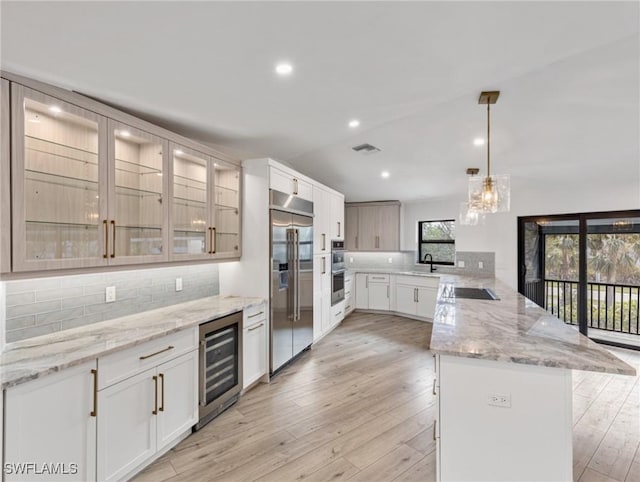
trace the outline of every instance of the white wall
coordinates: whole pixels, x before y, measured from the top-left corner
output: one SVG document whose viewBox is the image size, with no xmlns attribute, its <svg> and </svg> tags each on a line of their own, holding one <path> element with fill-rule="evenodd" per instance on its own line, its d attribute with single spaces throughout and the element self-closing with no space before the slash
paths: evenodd
<svg viewBox="0 0 640 482">
<path fill-rule="evenodd" d="M 511 179 L 511 212 L 487 215 L 485 225 L 477 226 L 457 226 L 456 251 L 495 251 L 496 277 L 517 289 L 517 217 L 520 216 L 636 209 L 640 209 L 640 159 L 637 170 L 628 173 L 627 181 L 622 184 L 618 181 L 612 182 L 604 178 L 591 185 L 572 183 L 568 180 L 556 179 L 543 185 L 534 185 L 521 179 Z M 458 219 L 460 201 L 464 200 L 466 192 L 456 198 L 403 204 L 403 220 L 401 242 L 401 250 L 417 250 L 417 222 L 423 220 Z M 550 179 L 555 174 L 549 172 Z"/>
</svg>

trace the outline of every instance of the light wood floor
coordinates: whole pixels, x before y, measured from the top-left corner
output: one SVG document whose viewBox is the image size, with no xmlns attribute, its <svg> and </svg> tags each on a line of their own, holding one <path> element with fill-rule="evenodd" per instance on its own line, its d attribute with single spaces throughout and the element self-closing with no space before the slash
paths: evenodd
<svg viewBox="0 0 640 482">
<path fill-rule="evenodd" d="M 239 402 L 198 432 L 181 443 L 139 475 L 135 481 L 296 481 L 431 481 L 435 480 L 435 444 L 432 438 L 434 399 L 432 394 L 433 360 L 428 348 L 431 324 L 391 316 L 355 313 L 296 362 L 284 370 L 268 385 L 262 384 L 245 394 Z M 581 482 L 640 481 L 640 385 L 637 378 L 574 371 L 574 479 Z M 614 349 L 616 354 L 640 369 L 640 353 Z"/>
</svg>

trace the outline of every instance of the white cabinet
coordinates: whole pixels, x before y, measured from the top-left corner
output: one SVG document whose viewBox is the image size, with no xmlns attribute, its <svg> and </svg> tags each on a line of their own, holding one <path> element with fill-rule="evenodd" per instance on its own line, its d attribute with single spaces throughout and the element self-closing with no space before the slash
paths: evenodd
<svg viewBox="0 0 640 482">
<path fill-rule="evenodd" d="M 389 311 L 390 307 L 390 278 L 388 274 L 372 274 L 356 273 L 356 297 L 355 308 L 359 309 Z"/>
<path fill-rule="evenodd" d="M 353 251 L 398 251 L 400 246 L 400 202 L 390 202 L 358 203 L 346 205 L 346 249 Z"/>
<path fill-rule="evenodd" d="M 295 173 L 271 167 L 270 172 L 270 188 L 288 194 L 294 195 L 306 200 L 313 201 L 313 189 L 311 183 L 301 179 Z"/>
<path fill-rule="evenodd" d="M 331 240 L 344 240 L 344 196 L 338 193 L 326 190 L 314 184 L 313 189 L 314 215 L 314 254 L 322 254 L 331 252 Z"/>
<path fill-rule="evenodd" d="M 331 193 L 330 196 L 330 219 L 329 232 L 332 239 L 339 240 L 345 240 L 345 220 L 344 199 L 344 195 Z"/>
<path fill-rule="evenodd" d="M 64 463 L 67 475 L 47 475 L 46 479 L 51 481 L 64 480 L 90 481 L 96 479 L 96 417 L 94 404 L 95 376 L 96 364 L 95 360 L 6 390 L 5 419 L 5 464 L 30 463 L 37 463 L 39 469 L 43 469 L 42 464 Z M 24 480 L 34 480 L 34 474 L 19 475 L 5 471 L 5 481 Z"/>
<path fill-rule="evenodd" d="M 352 273 L 346 271 L 345 276 L 345 317 L 349 314 L 355 309 L 354 282 L 354 277 Z"/>
<path fill-rule="evenodd" d="M 342 300 L 331 307 L 331 326 L 335 326 L 343 320 L 345 315 L 345 302 L 346 301 Z"/>
<path fill-rule="evenodd" d="M 197 328 L 193 328 L 116 353 L 98 359 L 99 372 L 107 382 L 100 382 L 101 389 L 98 393 L 98 403 L 97 474 L 98 480 L 120 480 L 130 475 L 158 452 L 189 431 L 198 419 L 197 376 L 198 371 Z"/>
<path fill-rule="evenodd" d="M 268 360 L 267 353 L 267 328 L 266 309 L 264 304 L 257 307 L 253 307 L 244 311 L 243 316 L 243 389 L 245 389 L 259 380 L 267 373 Z"/>
<path fill-rule="evenodd" d="M 331 281 L 330 254 L 314 256 L 314 342 L 319 339 L 332 329 L 333 325 L 332 321 L 331 302 Z"/>
<path fill-rule="evenodd" d="M 404 276 L 398 275 L 396 279 L 395 301 L 396 305 L 395 311 L 401 313 L 419 317 L 432 319 L 434 315 L 439 283 L 439 278 L 432 277 Z"/>
</svg>

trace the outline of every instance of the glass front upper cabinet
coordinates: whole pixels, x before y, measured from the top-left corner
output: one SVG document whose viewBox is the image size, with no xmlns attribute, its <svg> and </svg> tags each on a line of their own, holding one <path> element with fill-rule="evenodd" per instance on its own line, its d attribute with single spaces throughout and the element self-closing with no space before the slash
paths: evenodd
<svg viewBox="0 0 640 482">
<path fill-rule="evenodd" d="M 214 159 L 214 205 L 215 209 L 214 230 L 214 236 L 215 242 L 213 250 L 218 257 L 225 258 L 240 257 L 240 167 Z"/>
<path fill-rule="evenodd" d="M 107 209 L 106 174 L 106 118 L 14 83 L 12 87 L 13 133 L 12 181 L 13 199 L 13 271 L 20 271 L 107 265 L 105 217 Z"/>
<path fill-rule="evenodd" d="M 110 257 L 112 264 L 142 263 L 168 260 L 168 200 L 166 195 L 168 191 L 167 160 L 168 145 L 166 140 L 148 133 L 114 121 L 109 120 L 110 145 L 109 182 L 111 190 L 109 201 L 109 229 Z"/>
<path fill-rule="evenodd" d="M 191 259 L 206 258 L 211 256 L 213 247 L 212 228 L 213 209 L 211 207 L 211 169 L 212 161 L 210 157 L 186 147 L 171 143 L 170 148 L 172 171 L 171 251 L 172 259 Z"/>
</svg>

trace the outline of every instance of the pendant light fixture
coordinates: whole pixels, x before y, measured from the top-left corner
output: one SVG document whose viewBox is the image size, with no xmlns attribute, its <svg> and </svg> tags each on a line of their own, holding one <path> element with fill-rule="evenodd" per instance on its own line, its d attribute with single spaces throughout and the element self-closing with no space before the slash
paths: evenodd
<svg viewBox="0 0 640 482">
<path fill-rule="evenodd" d="M 485 221 L 485 214 L 471 209 L 468 202 L 461 202 L 460 205 L 459 217 L 458 221 L 460 225 L 473 226 L 479 225 L 483 225 Z M 471 177 L 476 176 L 479 172 L 479 168 L 467 168 L 466 174 Z"/>
<path fill-rule="evenodd" d="M 490 168 L 490 105 L 496 103 L 500 93 L 499 91 L 483 91 L 480 95 L 478 103 L 482 105 L 487 105 L 487 137 L 486 141 L 487 149 L 487 171 L 486 176 L 471 176 L 469 180 L 468 195 L 468 211 L 472 213 L 484 214 L 488 213 L 505 212 L 510 211 L 510 179 L 508 175 L 491 175 Z"/>
</svg>

